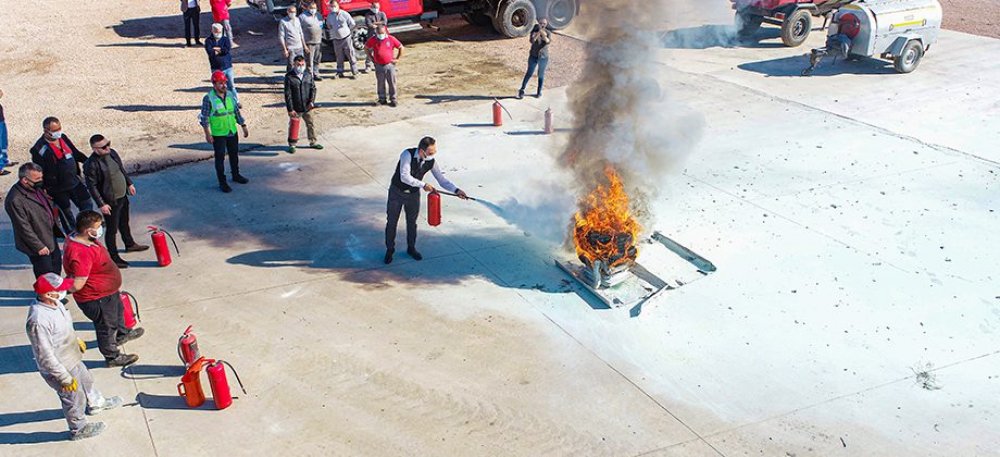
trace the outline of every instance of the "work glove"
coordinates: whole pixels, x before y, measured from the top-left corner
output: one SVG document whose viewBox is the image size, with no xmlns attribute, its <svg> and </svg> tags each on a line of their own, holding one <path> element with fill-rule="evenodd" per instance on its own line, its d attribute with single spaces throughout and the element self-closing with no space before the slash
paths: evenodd
<svg viewBox="0 0 1000 457">
<path fill-rule="evenodd" d="M 81 353 L 85 353 L 87 348 L 86 344 L 82 339 L 78 338 L 77 339 L 78 345 L 81 352 Z"/>
<path fill-rule="evenodd" d="M 72 377 L 72 381 L 70 384 L 62 386 L 62 390 L 65 392 L 73 392 L 77 391 L 78 387 L 78 383 L 76 379 Z"/>
</svg>

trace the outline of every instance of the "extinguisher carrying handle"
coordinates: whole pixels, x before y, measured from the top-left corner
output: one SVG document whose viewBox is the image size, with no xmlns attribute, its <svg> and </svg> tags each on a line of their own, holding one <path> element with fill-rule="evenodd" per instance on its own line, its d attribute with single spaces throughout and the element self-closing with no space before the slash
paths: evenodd
<svg viewBox="0 0 1000 457">
<path fill-rule="evenodd" d="M 245 389 L 236 370 L 235 369 L 228 361 L 222 360 L 218 360 L 218 363 L 223 363 L 229 367 L 229 368 L 234 374 L 238 383 L 239 384 L 241 389 L 245 395 L 248 395 L 248 393 Z"/>
<path fill-rule="evenodd" d="M 134 295 L 129 292 L 123 290 L 122 294 L 123 294 L 130 298 L 131 302 L 135 304 L 135 316 L 137 321 L 141 322 L 141 320 L 139 312 L 139 304 L 137 300 Z"/>
<path fill-rule="evenodd" d="M 155 232 L 159 231 L 164 233 L 168 236 L 175 248 L 175 252 L 179 257 L 179 249 L 177 244 L 175 240 L 169 232 L 163 229 L 156 226 L 147 226 L 147 233 Z"/>
<path fill-rule="evenodd" d="M 511 114 L 507 108 L 501 103 L 500 102 L 498 98 L 494 98 L 495 103 L 500 106 L 503 110 L 503 111 L 507 113 L 509 119 L 513 120 L 513 118 Z"/>
<path fill-rule="evenodd" d="M 184 389 L 184 385 L 183 382 L 178 384 L 177 383 L 177 388 L 178 394 L 182 397 L 186 397 L 186 389 Z"/>
</svg>

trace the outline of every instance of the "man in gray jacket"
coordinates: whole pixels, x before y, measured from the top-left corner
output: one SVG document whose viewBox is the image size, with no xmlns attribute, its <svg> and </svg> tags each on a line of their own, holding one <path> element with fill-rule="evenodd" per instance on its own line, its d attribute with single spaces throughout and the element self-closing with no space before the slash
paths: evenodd
<svg viewBox="0 0 1000 457">
<path fill-rule="evenodd" d="M 71 315 L 61 302 L 74 283 L 53 273 L 48 273 L 39 277 L 33 286 L 37 299 L 30 305 L 25 328 L 39 372 L 48 385 L 57 392 L 69 427 L 71 441 L 97 436 L 107 427 L 103 422 L 88 422 L 85 415 L 92 415 L 121 406 L 123 402 L 121 397 L 106 398 L 95 388 L 92 376 L 82 361 L 82 356 L 86 349 L 85 343 L 75 335 Z"/>
<path fill-rule="evenodd" d="M 316 4 L 310 1 L 304 4 L 305 11 L 300 14 L 299 19 L 306 47 L 307 65 L 307 69 L 316 81 L 322 80 L 319 74 L 319 66 L 321 58 L 323 18 L 319 13 Z"/>
<path fill-rule="evenodd" d="M 339 78 L 344 78 L 344 64 L 345 60 L 349 61 L 352 75 L 352 80 L 357 74 L 357 69 L 356 58 L 352 42 L 352 34 L 356 24 L 351 14 L 341 9 L 338 2 L 331 2 L 331 11 L 324 26 L 324 36 L 333 43 L 337 64 L 337 74 Z"/>
<path fill-rule="evenodd" d="M 19 179 L 7 193 L 4 203 L 5 210 L 12 223 L 15 247 L 19 251 L 27 255 L 32 265 L 35 278 L 47 273 L 60 273 L 62 266 L 61 254 L 55 235 L 62 235 L 58 228 L 58 209 L 43 190 L 43 174 L 41 165 L 29 162 L 20 166 L 18 175 Z"/>
<path fill-rule="evenodd" d="M 306 45 L 301 23 L 297 16 L 297 9 L 295 5 L 290 5 L 287 9 L 287 15 L 279 21 L 278 28 L 278 35 L 283 51 L 283 55 L 287 61 L 286 71 L 290 71 L 293 63 L 296 56 L 305 56 Z"/>
</svg>

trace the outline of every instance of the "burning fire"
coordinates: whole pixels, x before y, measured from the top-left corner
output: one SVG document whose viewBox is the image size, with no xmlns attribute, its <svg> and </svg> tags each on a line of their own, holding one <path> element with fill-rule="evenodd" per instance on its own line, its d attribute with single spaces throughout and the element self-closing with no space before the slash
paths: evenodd
<svg viewBox="0 0 1000 457">
<path fill-rule="evenodd" d="M 607 166 L 605 170 L 608 185 L 598 185 L 581 204 L 581 210 L 575 214 L 575 223 L 574 240 L 578 256 L 588 267 L 592 267 L 595 261 L 600 261 L 606 269 L 633 263 L 638 255 L 637 243 L 640 227 L 637 221 L 631 214 L 629 199 L 619 176 L 612 167 Z"/>
</svg>

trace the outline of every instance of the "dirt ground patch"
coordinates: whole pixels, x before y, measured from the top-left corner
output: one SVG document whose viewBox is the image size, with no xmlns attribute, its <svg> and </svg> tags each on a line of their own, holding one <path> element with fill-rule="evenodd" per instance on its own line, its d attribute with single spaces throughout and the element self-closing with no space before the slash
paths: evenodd
<svg viewBox="0 0 1000 457">
<path fill-rule="evenodd" d="M 944 28 L 989 37 L 1000 38 L 1000 0 L 940 0 L 944 9 Z"/>
<path fill-rule="evenodd" d="M 10 132 L 12 160 L 28 161 L 28 149 L 41 133 L 40 121 L 51 114 L 60 118 L 68 135 L 81 147 L 93 132 L 109 136 L 132 170 L 145 171 L 209 157 L 209 145 L 205 144 L 196 120 L 202 96 L 210 89 L 208 61 L 202 48 L 184 48 L 183 23 L 176 2 L 136 2 L 128 0 L 109 0 L 74 9 L 64 0 L 43 0 L 33 3 L 13 2 L 0 19 L 0 53 L 5 63 L 0 68 L 0 87 L 6 92 L 3 102 Z M 458 107 L 515 94 L 527 59 L 527 39 L 502 39 L 490 29 L 468 25 L 459 17 L 447 17 L 438 22 L 440 29 L 400 34 L 407 52 L 399 65 L 400 107 L 375 107 L 375 75 L 359 75 L 357 80 L 326 78 L 319 83 L 318 125 L 322 130 L 360 124 L 382 124 L 425 114 L 444 105 Z M 238 49 L 233 50 L 236 82 L 251 133 L 243 148 L 272 148 L 285 143 L 287 117 L 283 105 L 281 83 L 285 68 L 276 39 L 274 20 L 241 4 L 231 11 Z M 568 38 L 554 42 L 546 86 L 563 86 L 576 77 L 583 46 Z M 321 73 L 327 77 L 333 73 L 332 52 L 325 52 Z M 211 21 L 210 12 L 202 11 L 201 34 L 207 34 Z M 74 33 L 50 33 L 70 28 Z M 30 15 L 33 21 L 19 20 Z"/>
</svg>

